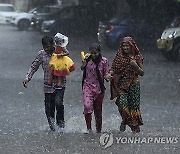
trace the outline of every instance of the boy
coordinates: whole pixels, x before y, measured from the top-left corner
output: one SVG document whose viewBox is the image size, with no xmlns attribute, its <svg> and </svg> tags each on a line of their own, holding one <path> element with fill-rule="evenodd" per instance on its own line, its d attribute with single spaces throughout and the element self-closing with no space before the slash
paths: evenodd
<svg viewBox="0 0 180 154">
<path fill-rule="evenodd" d="M 48 36 L 44 36 L 42 39 L 42 43 L 43 49 L 39 51 L 37 55 L 33 61 L 29 69 L 28 73 L 27 73 L 23 82 L 24 87 L 27 88 L 27 85 L 29 81 L 30 81 L 34 74 L 38 69 L 40 65 L 42 66 L 44 73 L 44 84 L 45 104 L 45 111 L 49 125 L 49 126 L 52 131 L 55 131 L 55 124 L 54 126 L 55 118 L 55 107 L 56 109 L 56 122 L 59 131 L 63 131 L 64 125 L 64 108 L 63 101 L 65 89 L 66 81 L 66 77 L 64 76 L 61 77 L 61 88 L 55 89 L 56 85 L 54 83 L 51 87 L 47 84 L 49 77 L 48 67 L 49 61 L 54 51 L 54 43 L 53 38 Z"/>
</svg>

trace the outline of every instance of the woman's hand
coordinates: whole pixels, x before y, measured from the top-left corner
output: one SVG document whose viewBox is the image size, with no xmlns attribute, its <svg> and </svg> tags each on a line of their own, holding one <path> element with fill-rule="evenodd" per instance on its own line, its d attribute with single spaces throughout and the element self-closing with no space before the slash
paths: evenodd
<svg viewBox="0 0 180 154">
<path fill-rule="evenodd" d="M 130 63 L 129 64 L 134 67 L 138 75 L 143 76 L 144 74 L 143 66 L 142 63 L 138 65 L 136 61 L 137 60 L 131 59 Z M 139 65 L 140 65 L 140 66 L 139 67 Z"/>
<path fill-rule="evenodd" d="M 81 70 L 85 69 L 84 68 L 87 64 L 87 59 L 89 58 L 90 54 L 88 52 L 85 56 L 84 60 L 82 61 Z"/>
<path fill-rule="evenodd" d="M 85 60 L 87 60 L 89 58 L 90 54 L 88 53 L 86 53 L 85 56 Z"/>
<path fill-rule="evenodd" d="M 105 79 L 108 83 L 112 78 L 113 77 L 111 73 L 109 73 L 105 76 Z"/>
<path fill-rule="evenodd" d="M 135 62 L 137 61 L 133 59 L 130 61 L 130 65 L 134 67 L 137 67 L 139 65 Z"/>
<path fill-rule="evenodd" d="M 105 76 L 105 80 L 108 82 L 109 81 L 113 78 L 113 71 L 109 71 L 109 73 Z"/>
</svg>

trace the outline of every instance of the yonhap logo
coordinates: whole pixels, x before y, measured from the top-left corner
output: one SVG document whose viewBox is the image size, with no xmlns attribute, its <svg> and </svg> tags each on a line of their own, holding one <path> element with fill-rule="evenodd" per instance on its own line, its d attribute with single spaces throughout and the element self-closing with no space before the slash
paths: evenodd
<svg viewBox="0 0 180 154">
<path fill-rule="evenodd" d="M 103 133 L 100 137 L 100 144 L 104 149 L 110 147 L 113 143 L 113 134 L 111 133 Z"/>
<path fill-rule="evenodd" d="M 149 137 L 151 136 L 146 137 L 140 136 L 142 137 L 135 136 L 129 137 L 131 136 L 122 137 L 124 136 L 117 137 L 112 135 L 114 134 L 110 133 L 106 133 L 108 132 L 104 133 L 100 136 L 100 146 L 105 149 L 111 146 L 115 143 L 116 144 L 177 144 L 179 140 L 179 138 L 177 137 L 171 137 L 155 136 Z"/>
</svg>

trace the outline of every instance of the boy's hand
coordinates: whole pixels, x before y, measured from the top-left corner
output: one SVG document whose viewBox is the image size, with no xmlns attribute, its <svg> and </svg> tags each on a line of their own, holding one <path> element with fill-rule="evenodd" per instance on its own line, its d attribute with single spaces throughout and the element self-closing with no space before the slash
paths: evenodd
<svg viewBox="0 0 180 154">
<path fill-rule="evenodd" d="M 23 84 L 24 87 L 27 88 L 27 85 L 29 81 L 26 79 L 24 79 Z"/>
</svg>

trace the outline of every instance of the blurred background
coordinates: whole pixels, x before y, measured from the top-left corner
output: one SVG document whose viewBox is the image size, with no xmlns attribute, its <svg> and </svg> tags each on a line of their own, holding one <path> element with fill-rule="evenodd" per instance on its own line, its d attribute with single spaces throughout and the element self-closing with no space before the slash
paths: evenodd
<svg viewBox="0 0 180 154">
<path fill-rule="evenodd" d="M 0 23 L 10 23 L 15 26 L 20 30 L 27 30 L 31 28 L 40 32 L 52 35 L 56 34 L 58 32 L 65 33 L 68 35 L 78 35 L 79 37 L 90 36 L 95 38 L 101 43 L 106 45 L 111 48 L 117 48 L 121 39 L 125 36 L 129 35 L 133 37 L 137 42 L 142 44 L 146 42 L 150 43 L 151 42 L 155 42 L 161 35 L 164 30 L 170 27 L 179 27 L 180 5 L 180 0 L 110 0 L 50 0 L 0 0 L 0 4 L 12 4 L 11 8 L 13 11 L 7 15 L 3 15 L 0 9 Z"/>
</svg>

